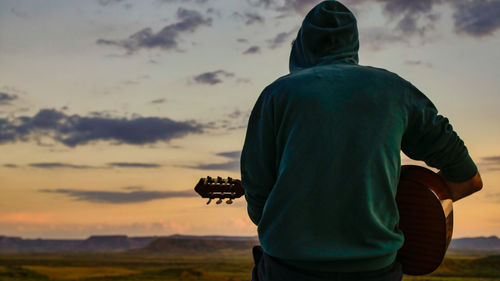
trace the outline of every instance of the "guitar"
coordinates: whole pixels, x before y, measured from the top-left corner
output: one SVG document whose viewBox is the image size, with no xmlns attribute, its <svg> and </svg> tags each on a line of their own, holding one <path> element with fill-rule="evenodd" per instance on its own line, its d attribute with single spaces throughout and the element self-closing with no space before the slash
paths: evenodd
<svg viewBox="0 0 500 281">
<path fill-rule="evenodd" d="M 398 252 L 397 258 L 401 263 L 403 267 L 403 273 L 411 275 L 419 275 L 428 274 L 434 271 L 441 263 L 444 258 L 447 249 L 452 237 L 453 225 L 453 210 L 451 196 L 445 182 L 439 175 L 428 169 L 420 166 L 412 165 L 403 165 L 401 171 L 396 197 L 400 218 L 399 224 L 399 228 L 404 234 L 405 240 L 403 246 Z"/>
<path fill-rule="evenodd" d="M 400 218 L 398 227 L 404 234 L 405 240 L 397 255 L 397 259 L 402 265 L 404 273 L 410 275 L 422 275 L 431 273 L 441 264 L 452 237 L 453 223 L 453 210 L 451 198 L 445 182 L 439 175 L 424 167 L 413 165 L 402 165 L 396 197 Z M 195 188 L 196 192 L 203 198 L 209 198 L 208 205 L 213 199 L 218 198 L 217 205 L 227 198 L 226 203 L 231 204 L 234 199 L 244 195 L 244 190 L 239 180 L 228 177 L 227 179 L 206 177 L 200 179 Z"/>
</svg>

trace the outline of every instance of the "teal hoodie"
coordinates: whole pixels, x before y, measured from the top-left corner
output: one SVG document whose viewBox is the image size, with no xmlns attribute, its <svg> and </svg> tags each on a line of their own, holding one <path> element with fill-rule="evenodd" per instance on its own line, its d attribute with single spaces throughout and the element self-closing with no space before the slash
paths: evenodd
<svg viewBox="0 0 500 281">
<path fill-rule="evenodd" d="M 358 65 L 359 42 L 355 16 L 338 1 L 324 1 L 312 9 L 305 18 L 293 45 L 290 57 L 290 74 L 278 79 L 264 89 L 251 112 L 241 158 L 241 175 L 250 218 L 258 227 L 259 240 L 264 251 L 286 263 L 306 269 L 333 271 L 355 271 L 376 270 L 391 264 L 403 242 L 404 237 L 398 226 L 399 219 L 395 196 L 400 174 L 400 150 L 414 160 L 423 160 L 428 165 L 441 170 L 447 179 L 458 182 L 472 178 L 478 171 L 464 144 L 445 117 L 441 116 L 431 101 L 413 85 L 395 74 L 383 69 Z"/>
</svg>

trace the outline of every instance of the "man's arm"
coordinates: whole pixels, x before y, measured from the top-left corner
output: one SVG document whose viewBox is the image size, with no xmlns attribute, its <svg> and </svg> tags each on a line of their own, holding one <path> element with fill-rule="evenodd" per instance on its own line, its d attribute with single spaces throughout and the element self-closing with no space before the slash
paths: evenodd
<svg viewBox="0 0 500 281">
<path fill-rule="evenodd" d="M 483 184 L 477 168 L 470 156 L 464 143 L 453 129 L 447 118 L 437 114 L 438 112 L 433 103 L 422 93 L 416 88 L 410 84 L 410 91 L 411 104 L 408 116 L 408 125 L 404 134 L 401 148 L 406 155 L 411 158 L 417 160 L 422 160 L 429 166 L 436 168 L 440 170 L 438 174 L 444 179 L 450 192 L 452 201 L 458 200 L 480 190 Z"/>
<path fill-rule="evenodd" d="M 483 183 L 479 172 L 476 173 L 474 177 L 466 181 L 460 182 L 453 182 L 446 179 L 443 175 L 441 171 L 437 173 L 442 177 L 446 184 L 449 190 L 451 197 L 452 201 L 456 201 L 472 194 L 482 189 Z"/>
<path fill-rule="evenodd" d="M 258 226 L 261 217 L 265 202 L 276 180 L 275 157 L 275 145 L 273 119 L 273 111 L 271 101 L 265 89 L 258 99 L 251 113 L 249 120 L 244 144 L 240 161 L 241 175 L 241 181 L 242 185 L 245 190 L 245 195 L 249 217 Z"/>
</svg>

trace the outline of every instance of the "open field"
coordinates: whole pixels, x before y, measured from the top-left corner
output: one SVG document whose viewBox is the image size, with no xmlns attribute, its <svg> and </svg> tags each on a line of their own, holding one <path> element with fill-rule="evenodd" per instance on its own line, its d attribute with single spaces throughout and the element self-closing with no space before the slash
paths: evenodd
<svg viewBox="0 0 500 281">
<path fill-rule="evenodd" d="M 150 280 L 179 280 L 192 281 L 218 280 L 237 281 L 250 280 L 253 263 L 250 251 L 228 251 L 218 254 L 204 254 L 187 256 L 160 254 L 128 253 L 84 254 L 36 254 L 0 255 L 0 281 L 13 281 L 24 280 L 28 281 L 43 280 L 84 280 L 88 281 L 125 280 L 143 281 Z M 475 255 L 448 256 L 438 270 L 431 275 L 417 277 L 405 276 L 404 281 L 428 280 L 437 281 L 500 281 L 500 255 L 482 256 L 476 253 Z"/>
</svg>

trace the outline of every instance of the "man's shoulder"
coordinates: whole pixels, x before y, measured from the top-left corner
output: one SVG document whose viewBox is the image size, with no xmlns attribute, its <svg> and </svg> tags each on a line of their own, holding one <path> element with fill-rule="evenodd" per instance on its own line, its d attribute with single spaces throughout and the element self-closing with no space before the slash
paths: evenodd
<svg viewBox="0 0 500 281">
<path fill-rule="evenodd" d="M 267 86 L 271 89 L 291 86 L 289 85 L 303 85 L 304 83 L 313 82 L 318 79 L 343 76 L 341 77 L 353 77 L 367 79 L 380 79 L 389 80 L 397 83 L 406 84 L 410 84 L 408 81 L 397 74 L 389 70 L 383 68 L 365 65 L 351 64 L 336 64 L 332 65 L 321 65 L 308 68 L 281 76 Z"/>
<path fill-rule="evenodd" d="M 367 65 L 356 65 L 352 68 L 353 72 L 360 72 L 369 76 L 371 76 L 377 78 L 383 78 L 390 79 L 396 81 L 400 81 L 404 83 L 409 82 L 396 73 L 391 71 L 384 68 Z"/>
</svg>

